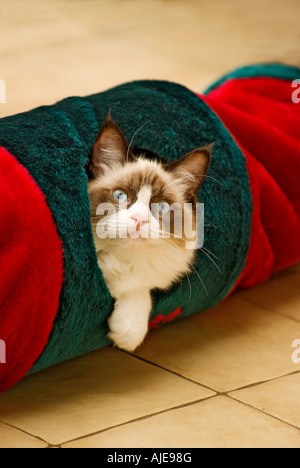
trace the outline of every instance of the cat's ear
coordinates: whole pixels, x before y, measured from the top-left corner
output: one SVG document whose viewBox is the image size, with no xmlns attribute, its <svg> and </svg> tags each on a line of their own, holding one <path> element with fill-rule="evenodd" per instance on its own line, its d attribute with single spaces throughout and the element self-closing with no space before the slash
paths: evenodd
<svg viewBox="0 0 300 468">
<path fill-rule="evenodd" d="M 195 149 L 180 159 L 168 165 L 167 169 L 176 179 L 181 180 L 186 188 L 186 194 L 188 199 L 194 199 L 198 190 L 202 184 L 207 173 L 211 159 L 212 151 L 214 144 L 211 145 Z"/>
<path fill-rule="evenodd" d="M 112 168 L 119 166 L 124 166 L 124 164 L 130 160 L 131 156 L 126 138 L 118 125 L 111 117 L 111 112 L 109 111 L 108 115 L 101 129 L 98 137 L 94 145 L 91 163 L 89 169 L 89 174 L 91 178 L 97 178 L 102 174 L 107 167 Z"/>
</svg>

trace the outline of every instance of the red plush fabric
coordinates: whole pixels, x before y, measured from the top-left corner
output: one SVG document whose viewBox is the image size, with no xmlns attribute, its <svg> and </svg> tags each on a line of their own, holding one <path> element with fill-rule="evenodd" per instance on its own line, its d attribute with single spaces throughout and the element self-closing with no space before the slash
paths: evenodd
<svg viewBox="0 0 300 468">
<path fill-rule="evenodd" d="M 167 316 L 163 315 L 159 315 L 156 317 L 150 322 L 148 327 L 149 329 L 150 330 L 158 328 L 160 328 L 160 326 L 164 324 L 172 321 L 176 318 L 182 314 L 182 308 L 179 308 L 177 309 Z"/>
<path fill-rule="evenodd" d="M 300 104 L 293 103 L 292 96 L 294 89 L 289 81 L 272 78 L 245 78 L 229 80 L 205 96 L 201 96 L 221 119 L 243 151 L 246 158 L 253 200 L 253 212 L 252 231 L 246 267 L 237 284 L 243 287 L 249 287 L 265 280 L 273 273 L 285 268 L 300 260 L 300 185 L 299 181 L 300 171 Z"/>
<path fill-rule="evenodd" d="M 22 378 L 30 369 L 45 347 L 58 309 L 60 292 L 63 280 L 63 255 L 61 242 L 44 196 L 26 169 L 19 164 L 17 160 L 4 149 L 0 147 L 0 267 L 1 271 L 0 292 L 0 336 L 3 358 L 3 341 L 6 349 L 6 363 L 0 363 L 0 392 L 8 389 Z"/>
</svg>

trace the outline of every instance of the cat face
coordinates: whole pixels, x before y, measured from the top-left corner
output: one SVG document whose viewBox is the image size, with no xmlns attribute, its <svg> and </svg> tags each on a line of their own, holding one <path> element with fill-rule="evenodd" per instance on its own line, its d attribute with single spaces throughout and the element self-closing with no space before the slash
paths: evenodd
<svg viewBox="0 0 300 468">
<path fill-rule="evenodd" d="M 142 155 L 136 157 L 130 149 L 123 133 L 117 124 L 111 119 L 109 115 L 101 130 L 93 149 L 93 154 L 89 169 L 90 180 L 88 186 L 92 216 L 92 222 L 96 243 L 101 242 L 121 243 L 130 242 L 131 246 L 137 246 L 162 242 L 173 242 L 177 247 L 185 248 L 187 242 L 196 244 L 196 214 L 197 192 L 205 177 L 210 161 L 210 148 L 197 149 L 174 163 L 169 164 L 156 160 L 151 160 Z"/>
</svg>

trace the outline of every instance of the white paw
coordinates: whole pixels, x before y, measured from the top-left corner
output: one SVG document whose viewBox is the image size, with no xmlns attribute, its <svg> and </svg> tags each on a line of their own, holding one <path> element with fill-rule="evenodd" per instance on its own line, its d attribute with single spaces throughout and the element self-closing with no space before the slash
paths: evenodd
<svg viewBox="0 0 300 468">
<path fill-rule="evenodd" d="M 110 330 L 108 336 L 114 343 L 118 348 L 131 352 L 133 352 L 143 342 L 148 330 L 148 322 L 144 323 L 140 321 L 134 320 L 134 317 L 129 317 L 125 318 L 114 312 L 108 321 L 109 326 Z"/>
</svg>

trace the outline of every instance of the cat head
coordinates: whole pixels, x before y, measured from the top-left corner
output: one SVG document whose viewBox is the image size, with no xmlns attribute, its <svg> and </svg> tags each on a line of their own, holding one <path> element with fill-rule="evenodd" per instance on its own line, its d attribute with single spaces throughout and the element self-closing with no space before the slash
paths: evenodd
<svg viewBox="0 0 300 468">
<path fill-rule="evenodd" d="M 148 158 L 144 153 L 137 155 L 132 151 L 121 129 L 109 114 L 101 130 L 93 149 L 92 157 L 88 169 L 89 180 L 88 187 L 92 217 L 92 222 L 96 244 L 100 242 L 122 243 L 129 242 L 131 246 L 145 246 L 145 243 L 171 242 L 177 247 L 184 248 L 187 244 L 196 246 L 196 208 L 198 191 L 205 178 L 211 159 L 211 147 L 198 148 L 172 163 L 163 162 L 160 158 Z"/>
</svg>

